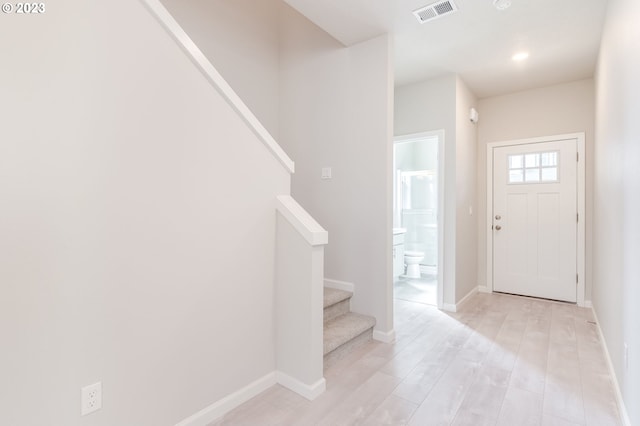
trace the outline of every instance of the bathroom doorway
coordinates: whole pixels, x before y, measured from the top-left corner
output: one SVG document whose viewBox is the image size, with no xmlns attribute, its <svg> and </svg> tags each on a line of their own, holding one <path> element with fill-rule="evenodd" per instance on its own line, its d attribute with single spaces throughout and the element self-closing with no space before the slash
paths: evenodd
<svg viewBox="0 0 640 426">
<path fill-rule="evenodd" d="M 394 141 L 393 230 L 393 262 L 394 298 L 407 301 L 442 307 L 442 260 L 443 174 L 442 160 L 444 137 L 444 132 L 438 131 L 397 137 Z"/>
</svg>

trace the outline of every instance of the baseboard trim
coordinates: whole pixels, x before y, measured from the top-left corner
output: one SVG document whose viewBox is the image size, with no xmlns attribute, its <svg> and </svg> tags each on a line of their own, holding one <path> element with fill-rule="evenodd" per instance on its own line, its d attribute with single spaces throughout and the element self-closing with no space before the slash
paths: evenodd
<svg viewBox="0 0 640 426">
<path fill-rule="evenodd" d="M 457 308 L 455 304 L 444 303 L 442 307 L 442 310 L 447 312 L 451 312 L 453 313 L 457 312 Z"/>
<path fill-rule="evenodd" d="M 582 307 L 590 309 L 593 309 L 593 306 L 592 301 L 588 300 L 585 300 L 583 305 Z M 594 314 L 595 316 L 595 312 L 594 310 Z"/>
<path fill-rule="evenodd" d="M 327 287 L 340 290 L 347 291 L 354 293 L 354 284 L 352 283 L 336 280 L 330 279 L 326 279 L 325 277 L 324 282 L 324 286 Z"/>
<path fill-rule="evenodd" d="M 480 293 L 489 294 L 493 292 L 486 286 L 478 286 L 478 292 Z"/>
<path fill-rule="evenodd" d="M 457 303 L 455 304 L 444 303 L 442 309 L 443 310 L 445 311 L 454 313 L 459 311 L 462 307 L 465 304 L 469 301 L 471 297 L 478 293 L 479 289 L 478 287 L 475 287 Z"/>
<path fill-rule="evenodd" d="M 613 384 L 618 406 L 619 413 L 624 426 L 631 426 L 631 422 L 623 399 L 618 380 L 617 379 L 604 334 L 603 334 L 597 314 L 590 301 L 585 301 L 585 308 L 589 304 L 589 308 L 592 310 L 596 324 L 598 334 L 603 344 L 605 356 L 610 374 L 613 380 Z"/>
<path fill-rule="evenodd" d="M 391 331 L 385 332 L 378 330 L 373 330 L 373 339 L 384 343 L 393 343 L 395 340 L 396 334 L 395 336 L 395 331 L 393 328 Z"/>
<path fill-rule="evenodd" d="M 479 292 L 479 288 L 475 287 L 464 297 L 456 304 L 456 309 L 458 310 L 465 304 L 475 295 Z"/>
<path fill-rule="evenodd" d="M 313 400 L 323 393 L 326 389 L 326 382 L 324 378 L 322 378 L 312 385 L 308 385 L 300 381 L 285 373 L 278 371 L 276 374 L 277 383 L 298 394 L 311 401 Z"/>
<path fill-rule="evenodd" d="M 176 426 L 205 426 L 218 419 L 227 413 L 255 396 L 271 387 L 277 383 L 276 376 L 276 372 L 271 372 L 241 389 L 227 396 L 205 408 L 184 420 L 176 424 Z"/>
</svg>

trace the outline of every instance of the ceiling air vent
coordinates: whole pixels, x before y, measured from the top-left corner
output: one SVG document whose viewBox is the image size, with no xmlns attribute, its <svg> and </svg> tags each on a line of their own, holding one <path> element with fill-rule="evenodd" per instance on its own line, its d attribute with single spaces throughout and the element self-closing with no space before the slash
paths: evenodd
<svg viewBox="0 0 640 426">
<path fill-rule="evenodd" d="M 453 1 L 454 0 L 445 0 L 421 8 L 413 11 L 413 13 L 421 24 L 441 17 L 452 13 L 457 11 L 457 7 Z"/>
</svg>

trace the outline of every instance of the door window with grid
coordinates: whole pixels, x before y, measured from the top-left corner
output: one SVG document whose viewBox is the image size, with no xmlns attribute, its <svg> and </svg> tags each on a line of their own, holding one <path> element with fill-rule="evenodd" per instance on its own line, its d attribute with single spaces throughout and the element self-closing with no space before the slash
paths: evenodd
<svg viewBox="0 0 640 426">
<path fill-rule="evenodd" d="M 554 183 L 559 182 L 559 151 L 520 154 L 508 155 L 508 184 L 537 183 Z"/>
</svg>

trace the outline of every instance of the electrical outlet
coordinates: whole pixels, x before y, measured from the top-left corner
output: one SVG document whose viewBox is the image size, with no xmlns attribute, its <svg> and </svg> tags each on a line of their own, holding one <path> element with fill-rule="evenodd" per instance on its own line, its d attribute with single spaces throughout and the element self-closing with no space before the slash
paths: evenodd
<svg viewBox="0 0 640 426">
<path fill-rule="evenodd" d="M 81 388 L 81 415 L 83 416 L 91 413 L 98 410 L 102 408 L 102 393 L 101 382 L 100 382 Z"/>
</svg>

